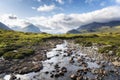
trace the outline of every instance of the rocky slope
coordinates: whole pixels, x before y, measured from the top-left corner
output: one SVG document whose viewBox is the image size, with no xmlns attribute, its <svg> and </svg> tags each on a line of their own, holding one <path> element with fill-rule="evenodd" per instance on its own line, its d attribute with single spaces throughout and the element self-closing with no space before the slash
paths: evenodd
<svg viewBox="0 0 120 80">
<path fill-rule="evenodd" d="M 79 31 L 81 33 L 90 32 L 94 32 L 105 31 L 105 32 L 109 31 L 107 32 L 115 30 L 114 31 L 118 30 L 116 31 L 120 30 L 117 26 L 120 26 L 120 21 L 112 21 L 108 22 L 94 22 L 87 24 L 83 25 L 74 30 L 74 29 L 67 32 L 71 33 L 74 33 L 75 30 L 78 32 Z"/>
<path fill-rule="evenodd" d="M 0 23 L 0 29 L 9 30 L 13 30 L 11 29 L 7 26 L 1 22 Z"/>
</svg>

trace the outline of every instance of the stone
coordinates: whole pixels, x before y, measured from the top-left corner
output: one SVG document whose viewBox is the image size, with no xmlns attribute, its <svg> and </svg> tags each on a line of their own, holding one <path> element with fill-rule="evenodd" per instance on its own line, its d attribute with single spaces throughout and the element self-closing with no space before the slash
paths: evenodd
<svg viewBox="0 0 120 80">
<path fill-rule="evenodd" d="M 13 74 L 11 74 L 10 80 L 15 80 L 17 77 Z"/>
<path fill-rule="evenodd" d="M 73 80 L 75 80 L 77 76 L 74 74 L 73 74 L 69 77 Z"/>
<path fill-rule="evenodd" d="M 77 80 L 83 80 L 83 78 L 84 77 L 80 76 L 75 79 Z"/>
<path fill-rule="evenodd" d="M 59 71 L 60 76 L 64 76 L 64 72 L 63 71 Z"/>
<path fill-rule="evenodd" d="M 50 77 L 53 78 L 54 76 L 54 74 L 51 74 Z"/>
<path fill-rule="evenodd" d="M 62 66 L 61 71 L 66 72 L 67 72 L 67 68 L 65 67 L 63 67 Z"/>
<path fill-rule="evenodd" d="M 45 74 L 48 74 L 50 72 L 46 71 Z"/>
<path fill-rule="evenodd" d="M 111 63 L 114 64 L 112 65 L 119 67 L 120 67 L 120 62 L 116 61 L 115 61 Z"/>
</svg>

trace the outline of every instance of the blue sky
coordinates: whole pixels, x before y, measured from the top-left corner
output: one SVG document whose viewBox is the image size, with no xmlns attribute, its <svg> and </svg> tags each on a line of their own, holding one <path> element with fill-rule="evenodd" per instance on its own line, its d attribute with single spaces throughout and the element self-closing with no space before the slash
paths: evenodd
<svg viewBox="0 0 120 80">
<path fill-rule="evenodd" d="M 39 16 L 43 15 L 46 16 L 52 15 L 60 13 L 70 14 L 73 13 L 84 13 L 89 12 L 103 8 L 109 6 L 116 5 L 116 4 L 115 0 L 60 0 L 64 2 L 62 3 L 60 3 L 59 0 L 58 1 L 56 0 L 2 0 L 0 3 L 0 14 L 2 14 L 9 13 L 18 15 L 20 17 L 24 17 Z M 39 8 L 37 7 L 42 6 L 44 5 L 48 5 L 48 6 L 52 5 L 56 5 L 54 6 L 58 8 L 56 9 L 52 10 L 54 11 L 48 12 L 42 12 L 32 9 L 32 7 Z"/>
<path fill-rule="evenodd" d="M 69 30 L 78 28 L 79 26 L 87 24 L 93 22 L 102 22 L 116 20 L 120 20 L 120 0 L 1 0 L 0 5 L 0 22 L 2 22 L 10 27 L 10 28 L 17 27 L 17 29 L 23 28 L 24 27 L 29 24 L 33 24 L 40 28 L 41 31 L 52 33 L 64 33 Z"/>
</svg>

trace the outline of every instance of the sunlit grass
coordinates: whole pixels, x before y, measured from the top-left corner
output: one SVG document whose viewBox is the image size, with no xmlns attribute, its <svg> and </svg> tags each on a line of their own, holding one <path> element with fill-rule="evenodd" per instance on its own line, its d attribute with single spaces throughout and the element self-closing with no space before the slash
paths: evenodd
<svg viewBox="0 0 120 80">
<path fill-rule="evenodd" d="M 9 54 L 14 55 L 10 57 L 14 59 L 19 58 L 20 58 L 20 59 L 25 57 L 25 55 L 20 52 L 20 50 L 24 50 L 25 52 L 25 48 L 27 53 L 27 50 L 30 50 L 34 52 L 34 50 L 32 49 L 30 49 L 30 47 L 36 45 L 40 45 L 44 44 L 44 40 L 47 39 L 71 39 L 75 41 L 75 43 L 78 43 L 85 46 L 92 46 L 93 43 L 101 44 L 103 45 L 107 45 L 116 46 L 116 49 L 113 48 L 114 51 L 116 55 L 120 55 L 120 33 L 116 32 L 96 32 L 92 33 L 78 34 L 53 34 L 55 35 L 49 34 L 44 34 L 46 33 L 42 34 L 32 33 L 27 33 L 11 31 L 0 30 L 0 56 L 3 56 L 7 58 L 11 55 Z M 111 48 L 104 48 L 104 47 L 99 51 L 106 52 L 105 50 L 113 49 Z M 15 50 L 19 51 L 18 52 L 18 53 L 13 54 L 12 52 Z M 31 53 L 30 53 L 31 55 L 33 54 Z M 28 54 L 27 56 L 29 56 Z"/>
</svg>

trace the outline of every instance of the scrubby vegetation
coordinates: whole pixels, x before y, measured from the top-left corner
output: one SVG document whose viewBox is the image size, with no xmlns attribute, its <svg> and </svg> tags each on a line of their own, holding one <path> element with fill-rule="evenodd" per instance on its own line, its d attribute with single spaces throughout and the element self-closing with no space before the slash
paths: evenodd
<svg viewBox="0 0 120 80">
<path fill-rule="evenodd" d="M 27 33 L 11 31 L 0 30 L 0 56 L 2 56 L 6 59 L 22 59 L 35 53 L 35 50 L 30 47 L 37 45 L 44 44 L 44 41 L 47 39 L 71 39 L 75 41 L 75 43 L 78 43 L 82 45 L 88 47 L 86 46 L 91 46 L 95 43 L 97 43 L 99 45 L 107 45 L 99 49 L 99 52 L 102 53 L 108 53 L 109 51 L 113 51 L 114 54 L 118 56 L 120 56 L 120 33 L 94 33 L 78 34 L 67 34 L 53 35 L 44 33 L 40 34 L 34 33 Z"/>
<path fill-rule="evenodd" d="M 100 46 L 103 46 L 99 48 L 99 52 L 102 53 L 109 53 L 109 51 L 111 51 L 115 54 L 114 55 L 120 56 L 120 33 L 96 33 L 92 34 L 82 34 L 86 36 L 86 35 L 90 37 L 80 38 L 75 39 L 75 42 L 80 44 L 84 46 L 90 46 L 95 43 Z"/>
<path fill-rule="evenodd" d="M 3 57 L 6 59 L 22 59 L 27 56 L 29 56 L 33 54 L 34 54 L 34 50 L 30 49 L 21 49 L 23 48 L 17 50 L 11 51 L 4 53 Z"/>
<path fill-rule="evenodd" d="M 34 49 L 30 48 L 31 47 L 37 44 L 40 45 L 38 44 L 43 44 L 43 40 L 41 39 L 47 38 L 51 36 L 50 34 L 46 34 L 42 33 L 44 34 L 29 33 L 18 32 L 12 31 L 0 30 L 0 56 L 2 56 L 6 59 L 21 59 L 27 56 L 29 56 L 33 54 L 34 54 Z"/>
</svg>

